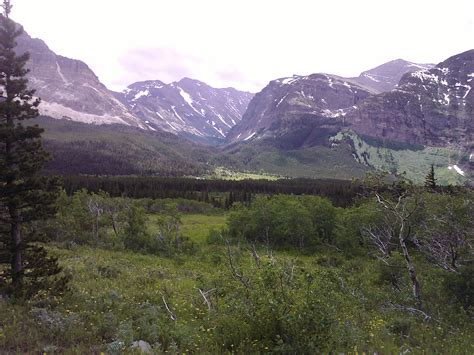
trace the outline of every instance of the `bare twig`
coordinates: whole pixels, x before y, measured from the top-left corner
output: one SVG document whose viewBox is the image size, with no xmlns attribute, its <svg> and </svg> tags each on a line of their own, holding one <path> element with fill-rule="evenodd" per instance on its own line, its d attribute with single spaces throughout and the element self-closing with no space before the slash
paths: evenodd
<svg viewBox="0 0 474 355">
<path fill-rule="evenodd" d="M 208 294 L 212 293 L 215 290 L 213 289 L 209 290 L 205 292 L 203 292 L 199 287 L 198 289 L 199 293 L 200 293 L 204 300 L 208 308 L 208 311 L 211 311 L 211 304 L 208 298 L 207 299 Z"/>
<path fill-rule="evenodd" d="M 248 279 L 238 272 L 234 264 L 232 253 L 229 241 L 221 236 L 223 238 L 226 245 L 227 257 L 229 264 L 229 268 L 233 277 L 240 282 L 241 282 L 244 287 L 248 290 L 250 287 L 250 283 Z"/>
<path fill-rule="evenodd" d="M 166 301 L 164 294 L 162 294 L 162 300 L 165 306 L 165 307 L 169 314 L 171 319 L 174 321 L 178 320 L 177 319 L 176 316 L 171 310 Z"/>
<path fill-rule="evenodd" d="M 393 308 L 398 310 L 403 311 L 416 315 L 423 317 L 423 320 L 427 322 L 429 321 L 433 321 L 437 323 L 445 326 L 453 330 L 457 330 L 457 328 L 451 326 L 433 317 L 422 310 L 412 307 L 398 304 L 390 303 L 388 304 Z M 454 335 L 454 332 L 450 330 L 449 332 Z"/>
<path fill-rule="evenodd" d="M 257 268 L 260 268 L 260 258 L 257 252 L 256 248 L 255 243 L 252 243 L 251 246 L 250 252 L 255 261 Z"/>
</svg>

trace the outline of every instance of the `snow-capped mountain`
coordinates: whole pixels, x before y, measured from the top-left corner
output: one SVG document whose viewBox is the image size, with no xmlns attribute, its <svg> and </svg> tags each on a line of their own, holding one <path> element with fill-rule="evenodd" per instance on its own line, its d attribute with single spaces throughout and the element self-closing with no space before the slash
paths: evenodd
<svg viewBox="0 0 474 355">
<path fill-rule="evenodd" d="M 306 76 L 295 76 L 272 81 L 259 93 L 252 100 L 241 122 L 228 133 L 227 142 L 235 142 L 284 134 L 293 126 L 301 125 L 302 116 L 310 121 L 315 119 L 326 121 L 325 118 L 343 117 L 360 102 L 370 96 L 396 87 L 401 77 L 408 72 L 434 67 L 430 64 L 417 64 L 399 59 L 389 62 L 370 70 L 364 72 L 357 78 L 345 78 L 328 74 L 314 74 Z"/>
<path fill-rule="evenodd" d="M 399 85 L 391 91 L 370 97 L 362 103 L 345 117 L 345 122 L 355 130 L 360 133 L 392 140 L 418 144 L 435 146 L 470 147 L 474 141 L 474 92 L 472 88 L 474 84 L 474 49 L 451 57 L 440 63 L 436 67 L 405 74 L 401 79 Z"/>
<path fill-rule="evenodd" d="M 180 135 L 201 139 L 224 139 L 231 128 L 241 120 L 244 113 L 253 94 L 236 90 L 232 88 L 217 89 L 197 80 L 185 78 L 177 82 L 166 84 L 158 80 L 139 82 L 132 84 L 120 95 L 122 101 L 135 116 L 139 117 L 150 130 L 159 129 Z"/>
<path fill-rule="evenodd" d="M 430 69 L 436 66 L 433 64 L 420 64 L 407 61 L 402 59 L 398 59 L 383 64 L 377 67 L 361 73 L 359 77 L 352 79 L 361 85 L 371 89 L 379 93 L 389 91 L 395 88 L 404 74 L 421 70 Z"/>
<path fill-rule="evenodd" d="M 30 58 L 26 66 L 31 70 L 28 76 L 30 88 L 36 89 L 36 95 L 42 99 L 42 103 L 39 109 L 41 114 L 59 119 L 65 119 L 92 124 L 123 124 L 143 128 L 147 127 L 131 113 L 125 105 L 115 98 L 99 80 L 92 70 L 82 61 L 67 58 L 56 54 L 40 39 L 33 39 L 26 32 L 18 39 L 17 53 L 30 52 Z"/>
</svg>

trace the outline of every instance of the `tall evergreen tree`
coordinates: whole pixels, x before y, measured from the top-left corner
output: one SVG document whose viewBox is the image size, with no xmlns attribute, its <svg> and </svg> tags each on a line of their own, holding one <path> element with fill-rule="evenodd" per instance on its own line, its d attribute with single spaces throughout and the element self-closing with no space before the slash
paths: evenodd
<svg viewBox="0 0 474 355">
<path fill-rule="evenodd" d="M 43 130 L 36 125 L 24 125 L 26 120 L 37 117 L 40 100 L 34 97 L 34 90 L 28 89 L 26 75 L 29 71 L 24 67 L 29 59 L 29 53 L 17 55 L 15 51 L 16 39 L 23 33 L 23 29 L 9 18 L 12 6 L 9 0 L 4 0 L 2 6 L 4 11 L 0 18 L 0 291 L 19 298 L 28 298 L 45 289 L 57 287 L 57 291 L 61 291 L 67 282 L 66 278 L 59 276 L 60 270 L 57 259 L 49 256 L 44 248 L 37 243 L 43 240 L 33 227 L 32 222 L 47 219 L 55 213 L 54 205 L 59 191 L 58 180 L 40 175 L 48 156 L 41 144 L 41 134 Z"/>
<path fill-rule="evenodd" d="M 436 189 L 437 185 L 435 175 L 434 169 L 434 165 L 432 163 L 429 173 L 426 175 L 425 180 L 425 187 L 433 190 Z"/>
</svg>

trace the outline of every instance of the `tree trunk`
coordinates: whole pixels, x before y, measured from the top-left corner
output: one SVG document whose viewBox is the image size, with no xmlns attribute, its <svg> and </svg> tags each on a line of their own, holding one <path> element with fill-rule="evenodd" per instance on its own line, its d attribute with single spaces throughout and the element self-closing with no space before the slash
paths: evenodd
<svg viewBox="0 0 474 355">
<path fill-rule="evenodd" d="M 119 235 L 116 221 L 115 215 L 112 214 L 111 218 L 112 220 L 112 225 L 114 233 L 118 239 Z"/>
<path fill-rule="evenodd" d="M 12 282 L 15 289 L 21 288 L 23 277 L 22 252 L 21 247 L 22 241 L 20 216 L 19 212 L 14 206 L 10 206 L 11 226 L 12 255 L 11 256 Z"/>
<path fill-rule="evenodd" d="M 12 283 L 15 290 L 19 290 L 22 286 L 23 276 L 22 251 L 21 246 L 22 242 L 21 229 L 21 218 L 20 211 L 17 207 L 15 202 L 9 197 L 9 201 L 7 202 L 8 210 L 10 217 L 10 231 L 11 253 L 11 261 Z M 11 171 L 15 165 L 13 158 L 13 146 L 11 141 L 7 138 L 5 154 L 6 166 Z M 13 189 L 14 185 L 14 176 L 9 176 L 6 181 L 7 190 Z M 7 125 L 14 127 L 14 124 L 9 112 L 7 112 Z M 10 85 L 9 76 L 7 76 L 7 87 Z"/>
<path fill-rule="evenodd" d="M 94 237 L 95 242 L 98 243 L 99 237 L 98 239 L 99 233 L 99 218 L 98 214 L 96 214 L 94 220 L 94 225 L 93 229 Z"/>
<path fill-rule="evenodd" d="M 416 300 L 418 306 L 422 309 L 421 292 L 421 287 L 417 278 L 415 268 L 412 260 L 409 254 L 407 246 L 406 247 L 404 232 L 405 234 L 405 221 L 402 220 L 399 232 L 399 242 L 402 249 L 403 253 L 406 263 L 410 279 L 412 283 L 413 295 Z"/>
</svg>

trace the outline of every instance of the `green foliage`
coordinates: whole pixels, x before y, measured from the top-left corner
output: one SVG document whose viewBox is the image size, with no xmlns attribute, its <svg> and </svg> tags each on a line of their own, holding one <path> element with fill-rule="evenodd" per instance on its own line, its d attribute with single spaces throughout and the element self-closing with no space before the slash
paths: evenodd
<svg viewBox="0 0 474 355">
<path fill-rule="evenodd" d="M 381 176 L 372 176 L 372 187 L 387 204 L 403 196 L 404 208 L 411 210 L 416 199 L 416 212 L 408 217 L 412 228 L 405 242 L 422 288 L 423 309 L 418 307 L 413 300 L 411 279 L 406 270 L 406 258 L 396 240 L 384 257 L 366 232 L 383 233 L 397 231 L 399 220 L 390 216 L 376 198 L 360 199 L 351 207 L 337 208 L 324 198 L 313 196 L 276 195 L 255 197 L 250 205 L 238 203 L 228 212 L 216 210 L 205 203 L 178 199 L 155 200 L 151 199 L 134 200 L 83 191 L 68 196 L 63 192 L 59 200 L 57 218 L 33 227 L 38 232 L 45 231 L 58 240 L 56 246 L 48 246 L 50 253 L 61 260 L 66 271 L 75 276 L 64 298 L 34 299 L 19 308 L 0 298 L 0 348 L 7 353 L 55 352 L 60 353 L 128 353 L 133 341 L 146 340 L 156 353 L 359 353 L 462 353 L 473 345 L 472 304 L 471 229 L 472 194 L 468 189 L 427 192 L 423 187 L 415 187 L 403 179 L 384 186 Z M 446 235 L 463 237 L 456 269 L 445 268 L 428 251 L 426 242 Z M 69 225 L 73 230 L 61 233 Z"/>
<path fill-rule="evenodd" d="M 125 215 L 119 231 L 121 239 L 131 223 L 131 240 L 138 234 L 156 236 L 161 228 L 171 231 L 169 240 L 173 241 L 177 234 L 173 220 L 179 219 L 180 240 L 187 238 L 196 246 L 192 253 L 158 251 L 151 253 L 145 248 L 136 252 L 123 248 L 113 248 L 105 242 L 95 244 L 91 227 L 86 245 L 69 246 L 67 241 L 49 248 L 52 255 L 59 257 L 68 273 L 75 274 L 70 291 L 62 300 L 36 301 L 18 308 L 0 299 L 0 348 L 6 352 L 111 353 L 128 353 L 133 341 L 143 340 L 149 342 L 154 352 L 235 353 L 340 353 L 361 352 L 398 353 L 403 351 L 437 353 L 461 353 L 471 346 L 474 332 L 469 318 L 470 306 L 463 308 L 471 293 L 470 281 L 472 272 L 469 267 L 461 266 L 458 273 L 450 273 L 437 267 L 412 245 L 424 293 L 426 318 L 422 313 L 411 311 L 410 286 L 402 255 L 396 249 L 384 264 L 369 254 L 371 248 L 362 237 L 360 229 L 368 225 L 380 223 L 380 211 L 369 201 L 347 209 L 335 209 L 334 227 L 326 244 L 326 229 L 308 229 L 310 233 L 324 230 L 317 238 L 317 247 L 311 255 L 281 249 L 272 251 L 267 245 L 253 245 L 242 239 L 234 244 L 223 243 L 229 236 L 224 229 L 227 217 L 222 214 L 197 215 L 177 213 L 171 202 L 136 200 L 125 203 Z M 276 196 L 272 198 L 256 198 L 260 219 L 273 210 L 275 218 L 283 218 L 283 209 L 294 208 L 298 211 L 306 211 L 304 219 L 284 218 L 275 232 L 284 234 L 295 224 L 292 219 L 313 225 L 312 209 L 331 207 L 325 199 L 290 196 Z M 105 218 L 99 229 L 99 239 L 104 240 L 115 235 L 109 219 Z M 251 207 L 237 206 L 230 213 L 254 212 Z M 102 196 L 112 204 L 121 200 Z M 146 226 L 145 234 L 138 226 L 140 221 Z M 161 206 L 158 212 L 145 206 Z M 425 208 L 436 202 L 428 199 Z M 212 243 L 207 245 L 206 235 Z M 81 197 L 87 201 L 87 194 Z"/>
<path fill-rule="evenodd" d="M 43 130 L 36 125 L 25 125 L 25 121 L 37 117 L 40 100 L 34 97 L 34 90 L 28 89 L 28 85 L 26 64 L 29 58 L 28 52 L 17 56 L 15 50 L 17 38 L 23 33 L 23 29 L 8 17 L 11 9 L 10 1 L 3 1 L 4 14 L 0 15 L 0 85 L 1 89 L 0 110 L 0 294 L 5 293 L 20 299 L 28 299 L 44 291 L 51 293 L 61 294 L 65 289 L 67 278 L 58 276 L 61 271 L 56 258 L 49 257 L 45 249 L 35 243 L 44 240 L 43 236 L 35 232 L 31 227 L 32 223 L 52 216 L 55 211 L 54 203 L 57 197 L 59 182 L 57 178 L 49 178 L 41 175 L 43 166 L 48 159 L 48 155 L 42 146 L 41 137 Z"/>
<path fill-rule="evenodd" d="M 108 249 L 121 250 L 125 249 L 141 253 L 172 255 L 187 252 L 192 252 L 194 246 L 181 232 L 181 216 L 179 211 L 208 211 L 215 214 L 215 209 L 208 204 L 181 199 L 153 200 L 149 199 L 137 200 L 132 200 L 124 198 L 112 198 L 105 192 L 91 193 L 80 189 L 71 196 L 67 196 L 63 190 L 58 201 L 58 212 L 56 218 L 40 226 L 52 239 L 69 247 L 77 245 L 91 245 Z M 150 213 L 154 215 L 150 224 Z"/>
<path fill-rule="evenodd" d="M 436 179 L 435 176 L 434 166 L 432 163 L 429 173 L 426 175 L 425 180 L 425 184 L 424 182 L 425 187 L 432 190 L 436 189 L 437 185 Z"/>
<path fill-rule="evenodd" d="M 224 312 L 217 312 L 216 317 L 214 335 L 218 344 L 222 344 L 221 351 L 254 352 L 264 351 L 275 352 L 295 352 L 308 353 L 321 352 L 330 348 L 334 340 L 330 333 L 334 319 L 334 303 L 330 306 L 327 301 L 332 297 L 337 303 L 337 292 L 332 287 L 331 278 L 324 274 L 313 274 L 302 268 L 296 268 L 285 261 L 269 260 L 264 262 L 258 267 L 253 269 L 249 277 L 247 286 L 236 279 L 232 279 L 220 290 L 225 295 L 220 301 L 229 308 Z"/>
<path fill-rule="evenodd" d="M 274 247 L 297 247 L 301 249 L 310 250 L 320 243 L 331 241 L 336 218 L 336 210 L 329 201 L 321 197 L 309 196 L 296 197 L 285 195 L 277 195 L 272 197 L 258 197 L 253 200 L 251 205 L 248 209 L 242 205 L 236 205 L 229 216 L 229 231 L 231 236 L 235 238 L 243 238 L 249 241 L 266 243 Z"/>
<path fill-rule="evenodd" d="M 167 133 L 147 131 L 123 125 L 113 125 L 101 126 L 41 117 L 39 120 L 45 129 L 44 142 L 46 148 L 53 153 L 53 158 L 47 165 L 45 169 L 49 172 L 67 175 L 85 174 L 96 175 L 155 175 L 172 177 L 187 176 L 200 176 L 209 172 L 209 167 L 205 164 L 214 154 L 211 149 L 188 141 Z"/>
<path fill-rule="evenodd" d="M 103 191 L 114 197 L 120 197 L 124 196 L 137 199 L 159 199 L 163 200 L 170 199 L 175 200 L 179 199 L 188 200 L 185 204 L 189 205 L 189 200 L 195 200 L 213 205 L 215 207 L 229 207 L 235 202 L 249 203 L 254 195 L 262 194 L 271 195 L 279 194 L 310 195 L 315 195 L 328 198 L 335 206 L 344 207 L 351 205 L 354 199 L 361 191 L 361 186 L 350 181 L 345 181 L 329 179 L 323 180 L 299 179 L 283 179 L 275 181 L 261 180 L 244 180 L 240 181 L 218 180 L 209 180 L 190 178 L 163 178 L 159 177 L 115 176 L 100 177 L 84 176 L 72 176 L 63 178 L 66 191 L 70 195 L 77 191 L 84 189 L 96 193 Z M 224 205 L 227 197 L 228 204 Z"/>
<path fill-rule="evenodd" d="M 334 234 L 334 244 L 343 251 L 347 255 L 364 255 L 367 253 L 366 246 L 367 242 L 363 232 L 366 227 L 379 224 L 382 219 L 383 221 L 383 213 L 374 202 L 364 202 L 349 208 L 339 210 L 337 214 L 336 226 Z"/>
<path fill-rule="evenodd" d="M 124 232 L 123 239 L 125 248 L 135 251 L 146 251 L 150 247 L 149 243 L 150 237 L 147 232 L 146 223 L 146 219 L 145 210 L 138 206 L 132 205 L 127 214 L 126 226 Z"/>
<path fill-rule="evenodd" d="M 419 226 L 417 230 L 418 235 L 418 241 L 427 257 L 432 263 L 448 271 L 455 272 L 461 266 L 467 265 L 471 262 L 474 255 L 474 250 L 472 246 L 474 242 L 474 221 L 472 217 L 474 213 L 474 200 L 472 192 L 468 190 L 457 194 L 451 194 L 439 192 L 435 194 L 431 193 L 424 193 L 423 198 L 424 204 L 422 212 L 419 217 Z"/>
<path fill-rule="evenodd" d="M 459 273 L 455 273 L 449 274 L 446 278 L 444 282 L 444 288 L 446 293 L 450 300 L 453 300 L 460 305 L 466 310 L 473 312 L 474 310 L 474 281 L 473 277 L 474 273 L 474 265 L 472 264 L 460 268 Z"/>
</svg>

